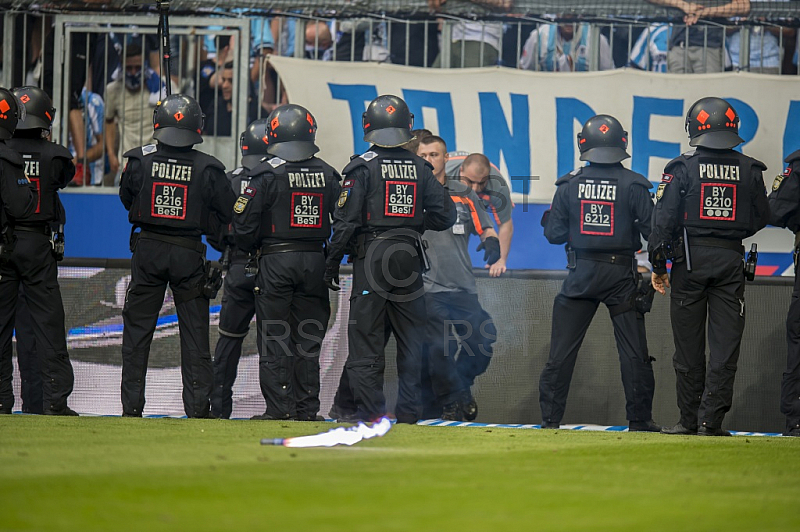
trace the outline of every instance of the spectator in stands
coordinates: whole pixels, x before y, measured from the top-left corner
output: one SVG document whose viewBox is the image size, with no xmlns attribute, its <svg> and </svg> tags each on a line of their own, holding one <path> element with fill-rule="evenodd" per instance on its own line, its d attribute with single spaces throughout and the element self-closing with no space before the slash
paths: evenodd
<svg viewBox="0 0 800 532">
<path fill-rule="evenodd" d="M 204 110 L 205 116 L 204 135 L 225 136 L 231 136 L 233 124 L 234 98 L 234 63 L 231 61 L 224 64 L 222 68 L 218 73 L 219 93 L 217 97 L 210 108 Z M 247 101 L 243 104 L 239 104 L 240 108 L 245 107 L 247 115 L 247 121 L 251 122 L 258 118 L 265 118 L 268 114 L 265 109 L 259 112 L 258 102 L 254 96 L 252 83 L 249 84 Z"/>
<path fill-rule="evenodd" d="M 430 67 L 434 62 L 439 51 L 438 26 L 434 21 L 424 19 L 422 20 L 408 20 L 401 23 L 391 21 L 387 22 L 391 29 L 389 37 L 390 61 L 395 64 L 422 67 Z"/>
<path fill-rule="evenodd" d="M 779 39 L 782 33 L 784 39 L 794 38 L 795 29 L 791 28 L 783 28 L 775 26 L 752 26 L 749 31 L 749 60 L 747 64 L 741 64 L 740 55 L 740 46 L 742 34 L 742 30 L 735 31 L 727 37 L 726 42 L 727 49 L 730 55 L 732 65 L 735 70 L 743 70 L 756 73 L 781 75 L 781 67 L 783 59 L 783 51 Z"/>
<path fill-rule="evenodd" d="M 216 36 L 212 39 L 207 39 L 205 43 L 206 48 L 207 58 L 200 63 L 199 70 L 197 96 L 197 100 L 206 115 L 213 109 L 215 96 L 219 94 L 221 85 L 219 72 L 221 68 L 229 59 L 233 59 L 231 52 L 231 35 Z"/>
<path fill-rule="evenodd" d="M 305 31 L 305 58 L 328 61 L 332 59 L 332 47 L 333 41 L 330 29 L 324 22 L 316 21 L 307 25 Z"/>
<path fill-rule="evenodd" d="M 725 60 L 722 44 L 724 28 L 713 25 L 699 27 L 695 25 L 701 18 L 726 17 L 749 14 L 750 8 L 750 0 L 733 0 L 723 5 L 712 7 L 705 7 L 700 4 L 679 0 L 646 0 L 651 3 L 680 9 L 684 14 L 684 26 L 674 26 L 669 45 L 668 60 L 668 71 L 674 73 L 693 73 L 720 72 L 724 70 Z"/>
<path fill-rule="evenodd" d="M 81 96 L 82 122 L 85 129 L 85 144 L 86 148 L 85 155 L 80 161 L 86 170 L 86 175 L 91 185 L 98 186 L 103 185 L 103 181 L 105 170 L 104 145 L 103 138 L 104 112 L 105 107 L 102 97 L 84 87 Z M 70 150 L 75 156 L 75 147 L 71 144 Z"/>
<path fill-rule="evenodd" d="M 453 26 L 451 38 L 450 53 L 450 68 L 496 66 L 499 60 L 503 28 L 502 23 L 467 22 L 461 21 Z M 472 3 L 486 7 L 494 8 L 502 12 L 508 12 L 513 6 L 513 0 L 472 0 Z M 429 9 L 433 12 L 439 12 L 447 0 L 428 0 Z M 442 67 L 441 51 L 434 62 L 433 67 Z"/>
<path fill-rule="evenodd" d="M 542 24 L 530 34 L 523 48 L 519 63 L 520 68 L 529 70 L 559 72 L 568 71 L 587 71 L 591 69 L 591 59 L 590 34 L 593 28 L 587 23 L 576 24 L 568 23 L 554 24 Z M 610 47 L 606 37 L 600 34 L 597 70 L 609 70 L 614 68 L 613 60 Z"/>
<path fill-rule="evenodd" d="M 116 182 L 119 171 L 119 154 L 150 142 L 153 132 L 153 111 L 160 99 L 167 95 L 159 76 L 144 59 L 141 47 L 134 43 L 127 46 L 124 72 L 106 87 L 106 130 L 105 139 L 106 149 L 109 159 L 110 171 Z M 172 86 L 173 92 L 177 92 L 177 88 Z"/>
<path fill-rule="evenodd" d="M 637 69 L 655 72 L 667 73 L 667 59 L 669 40 L 672 25 L 664 23 L 654 23 L 642 32 L 630 52 L 629 65 Z"/>
</svg>

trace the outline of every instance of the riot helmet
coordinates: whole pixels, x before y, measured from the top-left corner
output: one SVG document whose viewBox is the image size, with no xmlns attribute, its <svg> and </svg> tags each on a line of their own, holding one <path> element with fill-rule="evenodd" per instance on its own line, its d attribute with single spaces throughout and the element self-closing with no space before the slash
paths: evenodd
<svg viewBox="0 0 800 532">
<path fill-rule="evenodd" d="M 6 140 L 11 139 L 19 121 L 25 121 L 26 115 L 25 106 L 20 103 L 11 91 L 4 88 L 0 88 L 0 140 Z"/>
<path fill-rule="evenodd" d="M 628 143 L 628 134 L 617 119 L 609 115 L 598 115 L 589 119 L 578 134 L 577 138 L 580 154 L 580 160 L 601 164 L 614 164 L 630 157 L 626 150 Z"/>
<path fill-rule="evenodd" d="M 50 130 L 55 117 L 56 111 L 49 95 L 44 91 L 38 87 L 32 86 L 25 86 L 23 87 L 15 88 L 12 92 L 19 102 L 22 103 L 26 110 L 25 119 L 18 122 L 16 130 L 26 130 L 39 129 Z"/>
<path fill-rule="evenodd" d="M 307 109 L 299 105 L 293 104 L 286 104 L 276 109 L 269 115 L 267 133 L 269 140 L 267 148 L 267 153 L 281 158 L 288 161 L 296 162 L 308 159 L 320 150 L 315 143 L 317 124 L 315 119 Z"/>
<path fill-rule="evenodd" d="M 153 118 L 154 130 L 153 138 L 166 145 L 174 147 L 186 147 L 203 142 L 202 135 L 205 117 L 199 104 L 192 98 L 183 94 L 172 94 L 160 101 L 154 110 Z"/>
<path fill-rule="evenodd" d="M 364 134 L 364 141 L 383 147 L 389 148 L 402 146 L 414 138 L 411 133 L 414 117 L 403 98 L 392 95 L 382 95 L 371 102 L 362 116 L 362 123 Z"/>
<path fill-rule="evenodd" d="M 250 166 L 258 162 L 268 154 L 267 147 L 269 142 L 268 131 L 268 125 L 269 123 L 267 118 L 252 121 L 243 132 L 240 137 L 240 147 L 242 158 L 242 165 Z"/>
<path fill-rule="evenodd" d="M 699 100 L 692 105 L 687 113 L 685 121 L 685 128 L 690 137 L 689 146 L 702 147 L 716 149 L 732 149 L 745 141 L 738 135 L 739 117 L 734 108 L 724 99 L 713 97 L 707 97 Z"/>
</svg>

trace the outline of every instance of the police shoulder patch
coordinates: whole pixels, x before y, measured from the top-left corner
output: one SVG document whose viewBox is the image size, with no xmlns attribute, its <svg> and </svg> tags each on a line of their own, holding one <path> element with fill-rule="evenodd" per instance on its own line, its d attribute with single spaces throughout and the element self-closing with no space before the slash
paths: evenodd
<svg viewBox="0 0 800 532">
<path fill-rule="evenodd" d="M 149 144 L 141 147 L 143 155 L 146 155 L 157 152 L 157 145 L 155 144 Z"/>
<path fill-rule="evenodd" d="M 378 154 L 372 151 L 368 151 L 363 154 L 360 157 L 366 161 L 369 161 L 373 159 L 378 156 Z"/>
<path fill-rule="evenodd" d="M 256 193 L 256 189 L 254 187 L 248 186 L 244 189 L 243 194 L 248 196 L 251 197 L 255 197 Z"/>
<path fill-rule="evenodd" d="M 658 185 L 656 193 L 656 200 L 660 200 L 663 195 L 664 191 L 669 183 L 667 182 L 662 182 Z"/>
<path fill-rule="evenodd" d="M 278 157 L 274 157 L 272 158 L 267 161 L 273 168 L 277 168 L 286 163 L 286 161 Z"/>
<path fill-rule="evenodd" d="M 779 189 L 782 182 L 785 176 L 785 173 L 784 175 L 780 175 L 776 176 L 773 182 L 772 187 L 772 191 L 776 191 Z"/>
<path fill-rule="evenodd" d="M 249 201 L 249 197 L 239 197 L 236 202 L 233 209 L 236 214 L 240 214 L 243 213 Z"/>
<path fill-rule="evenodd" d="M 348 198 L 349 198 L 350 190 L 349 188 L 341 191 L 339 198 L 337 202 L 337 207 L 340 208 L 344 207 Z"/>
<path fill-rule="evenodd" d="M 672 174 L 668 174 L 664 173 L 663 175 L 662 173 L 662 178 L 661 182 L 664 183 L 671 183 L 674 177 Z"/>
<path fill-rule="evenodd" d="M 345 179 L 342 184 L 342 187 L 345 188 L 352 188 L 355 182 L 355 180 L 353 179 Z"/>
<path fill-rule="evenodd" d="M 788 166 L 784 171 L 783 175 L 785 176 L 789 176 L 790 175 L 792 171 L 792 167 L 790 166 Z"/>
</svg>

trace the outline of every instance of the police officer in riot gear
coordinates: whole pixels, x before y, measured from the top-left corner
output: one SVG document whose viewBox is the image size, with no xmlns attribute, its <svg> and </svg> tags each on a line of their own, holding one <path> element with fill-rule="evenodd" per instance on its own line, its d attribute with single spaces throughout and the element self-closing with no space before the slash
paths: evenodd
<svg viewBox="0 0 800 532">
<path fill-rule="evenodd" d="M 25 86 L 13 90 L 14 97 L 25 106 L 25 118 L 18 123 L 12 139 L 7 144 L 22 156 L 26 174 L 33 184 L 37 195 L 37 211 L 24 220 L 17 220 L 17 236 L 25 233 L 24 238 L 42 239 L 42 233 L 51 243 L 50 253 L 41 250 L 42 262 L 60 261 L 63 257 L 63 226 L 66 221 L 64 208 L 58 196 L 57 190 L 64 188 L 73 177 L 75 170 L 71 161 L 72 155 L 65 147 L 51 142 L 48 139 L 56 111 L 49 96 L 41 88 Z M 22 387 L 23 411 L 39 414 L 44 412 L 42 385 L 41 354 L 37 348 L 33 323 L 36 316 L 31 314 L 22 288 L 18 304 L 15 323 L 17 342 L 17 352 Z M 60 302 L 50 311 L 61 316 L 61 329 L 63 329 L 63 306 Z M 57 285 L 57 266 L 47 271 L 51 282 Z M 65 373 L 64 379 L 72 381 Z"/>
<path fill-rule="evenodd" d="M 788 348 L 787 367 L 782 379 L 780 410 L 786 417 L 786 428 L 783 435 L 792 436 L 800 436 L 800 276 L 797 268 L 800 251 L 800 149 L 789 155 L 785 160 L 787 166 L 783 173 L 775 178 L 769 198 L 770 216 L 770 224 L 781 227 L 786 227 L 795 233 L 794 263 L 795 267 L 795 282 L 786 323 Z"/>
<path fill-rule="evenodd" d="M 626 402 L 626 416 L 631 431 L 659 431 L 660 427 L 652 422 L 652 402 L 654 391 L 654 376 L 644 339 L 640 333 L 635 305 L 638 275 L 634 255 L 641 246 L 641 236 L 648 237 L 653 206 L 649 191 L 651 184 L 646 178 L 623 167 L 621 161 L 627 158 L 628 134 L 613 116 L 599 115 L 588 119 L 577 137 L 582 160 L 590 163 L 558 179 L 556 193 L 550 210 L 543 219 L 544 233 L 551 244 L 567 244 L 570 271 L 554 301 L 550 354 L 539 381 L 539 396 L 544 428 L 558 428 L 563 417 L 575 362 L 587 330 L 601 302 L 608 308 L 616 338 Z"/>
<path fill-rule="evenodd" d="M 402 147 L 412 138 L 413 117 L 404 101 L 397 96 L 383 95 L 372 101 L 363 115 L 364 140 L 372 144 L 369 151 L 352 159 L 343 172 L 344 179 L 333 222 L 333 233 L 325 275 L 330 288 L 337 290 L 339 266 L 344 254 L 353 246 L 353 283 L 348 330 L 349 353 L 345 368 L 357 410 L 342 415 L 345 420 L 372 420 L 387 413 L 383 391 L 384 342 L 387 317 L 397 341 L 397 364 L 399 376 L 399 392 L 395 412 L 398 422 L 415 423 L 421 416 L 421 366 L 422 332 L 425 321 L 422 274 L 424 255 L 419 235 L 426 230 L 440 231 L 450 228 L 456 222 L 456 210 L 447 190 L 433 175 L 431 165 Z"/>
<path fill-rule="evenodd" d="M 177 311 L 180 333 L 184 407 L 187 417 L 208 417 L 213 380 L 209 341 L 209 303 L 219 287 L 214 276 L 219 271 L 208 266 L 201 235 L 210 231 L 212 217 L 217 224 L 228 225 L 235 196 L 226 179 L 222 163 L 215 158 L 193 149 L 193 145 L 202 142 L 203 113 L 195 100 L 182 94 L 173 94 L 160 101 L 154 112 L 154 138 L 158 142 L 126 152 L 128 161 L 121 178 L 120 199 L 129 213 L 129 220 L 133 225 L 131 244 L 132 253 L 131 278 L 123 311 L 124 325 L 122 355 L 123 362 L 121 396 L 124 416 L 141 417 L 145 401 L 145 378 L 150 347 L 167 285 L 172 289 Z"/>
<path fill-rule="evenodd" d="M 249 324 L 255 314 L 255 277 L 246 275 L 245 269 L 249 254 L 236 247 L 232 226 L 223 226 L 216 239 L 209 237 L 208 241 L 223 253 L 222 266 L 227 270 L 223 286 L 223 295 L 219 321 L 219 336 L 214 355 L 214 389 L 212 395 L 212 412 L 215 417 L 226 419 L 230 418 L 232 411 L 232 388 L 236 379 L 238 365 L 241 355 L 243 342 L 249 331 Z M 268 120 L 264 118 L 252 122 L 240 136 L 241 165 L 227 175 L 230 186 L 237 196 L 244 193 L 254 176 L 252 172 L 268 155 L 267 150 L 268 138 L 266 134 Z"/>
<path fill-rule="evenodd" d="M 7 89 L 0 89 L 0 203 L 0 303 L 0 409 L 0 413 L 10 413 L 13 405 L 11 345 L 19 286 L 24 286 L 26 298 L 34 317 L 32 323 L 37 345 L 42 353 L 41 370 L 43 374 L 42 401 L 45 415 L 78 415 L 67 406 L 67 399 L 72 391 L 74 377 L 67 350 L 63 307 L 57 280 L 56 260 L 52 253 L 49 221 L 55 218 L 55 190 L 64 186 L 74 174 L 71 156 L 64 148 L 42 141 L 42 130 L 49 127 L 49 123 L 39 123 L 37 115 L 28 120 L 25 105 L 44 94 L 25 90 L 21 102 Z M 14 143 L 25 149 L 25 159 L 9 145 L 19 121 L 31 137 Z M 40 171 L 38 187 L 33 188 L 24 171 L 25 164 L 34 172 L 36 163 Z"/>
<path fill-rule="evenodd" d="M 331 166 L 314 156 L 320 149 L 315 145 L 317 122 L 308 110 L 298 105 L 289 104 L 276 109 L 268 118 L 268 157 L 252 170 L 253 179 L 239 197 L 234 208 L 234 228 L 237 245 L 259 257 L 255 292 L 259 357 L 259 380 L 266 403 L 266 412 L 252 419 L 279 419 L 316 420 L 319 409 L 320 373 L 319 356 L 330 313 L 329 293 L 323 279 L 325 268 L 324 245 L 330 235 L 330 217 L 340 192 L 339 175 Z"/>
<path fill-rule="evenodd" d="M 669 434 L 698 434 L 712 436 L 730 436 L 721 423 L 731 406 L 734 378 L 745 321 L 745 282 L 742 239 L 754 234 L 768 223 L 769 208 L 762 176 L 765 164 L 732 149 L 744 141 L 738 136 L 739 116 L 728 102 L 719 98 L 703 98 L 692 105 L 686 116 L 685 127 L 694 150 L 686 153 L 668 163 L 656 195 L 657 199 L 648 249 L 653 269 L 652 284 L 663 295 L 666 287 L 672 286 L 670 309 L 675 347 L 674 363 L 680 420 L 674 427 L 664 427 L 663 432 Z M 706 370 L 705 346 L 707 313 L 709 317 L 708 340 L 710 345 L 708 365 Z M 671 280 L 667 275 L 666 260 L 672 260 Z"/>
</svg>

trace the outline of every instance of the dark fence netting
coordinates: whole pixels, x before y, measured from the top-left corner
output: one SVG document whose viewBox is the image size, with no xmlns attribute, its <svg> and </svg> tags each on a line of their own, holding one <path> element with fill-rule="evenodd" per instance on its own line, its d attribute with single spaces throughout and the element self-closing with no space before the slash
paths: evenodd
<svg viewBox="0 0 800 532">
<path fill-rule="evenodd" d="M 503 278 L 491 279 L 479 272 L 478 286 L 481 302 L 494 319 L 498 332 L 494 358 L 486 373 L 477 379 L 474 392 L 480 408 L 478 421 L 504 423 L 539 423 L 538 379 L 549 352 L 552 304 L 564 276 L 562 272 L 509 271 Z M 68 345 L 76 377 L 70 405 L 81 413 L 120 414 L 119 392 L 121 369 L 122 308 L 130 271 L 110 263 L 104 267 L 61 267 L 60 278 L 68 327 Z M 779 432 L 783 427 L 783 418 L 779 411 L 780 383 L 786 360 L 785 319 L 792 288 L 790 278 L 749 282 L 746 290 L 747 320 L 737 375 L 732 409 L 726 418 L 725 427 L 737 430 Z M 613 329 L 607 311 L 601 305 L 579 354 L 563 424 L 626 425 L 624 399 Z M 174 303 L 168 291 L 150 354 L 146 396 L 145 415 L 182 415 L 179 338 Z M 657 296 L 652 312 L 647 315 L 648 342 L 656 376 L 654 419 L 665 424 L 676 423 L 679 416 L 675 399 L 675 379 L 672 365 L 673 343 L 669 317 L 669 298 Z M 332 301 L 332 318 L 321 352 L 322 414 L 328 414 L 348 351 L 346 326 L 349 308 L 350 276 L 342 276 L 342 290 Z M 234 392 L 233 417 L 247 417 L 265 411 L 258 383 L 258 361 L 254 322 L 246 339 Z M 387 347 L 386 391 L 390 410 L 395 403 L 397 384 L 394 339 Z M 220 298 L 211 302 L 211 350 L 216 345 Z M 19 377 L 16 373 L 14 386 L 19 410 Z"/>
<path fill-rule="evenodd" d="M 569 2 L 560 1 L 514 0 L 449 0 L 441 5 L 437 12 L 447 15 L 463 15 L 481 18 L 506 15 L 516 16 L 577 15 L 592 17 L 607 17 L 611 16 L 638 17 L 652 20 L 683 17 L 678 10 L 665 7 L 659 1 L 649 2 L 642 0 L 573 0 Z M 226 12 L 239 15 L 245 10 L 254 13 L 270 14 L 284 12 L 323 16 L 392 15 L 425 15 L 430 13 L 428 0 L 236 0 L 172 0 L 163 2 L 173 13 L 192 14 L 203 11 Z M 120 11 L 133 12 L 156 8 L 157 0 L 66 0 L 55 2 L 43 2 L 35 0 L 0 0 L 0 7 L 8 9 L 33 9 L 46 12 L 93 11 Z M 800 1 L 751 1 L 749 17 L 797 17 L 800 13 Z M 697 3 L 708 8 L 730 4 L 732 0 L 707 0 Z"/>
</svg>

